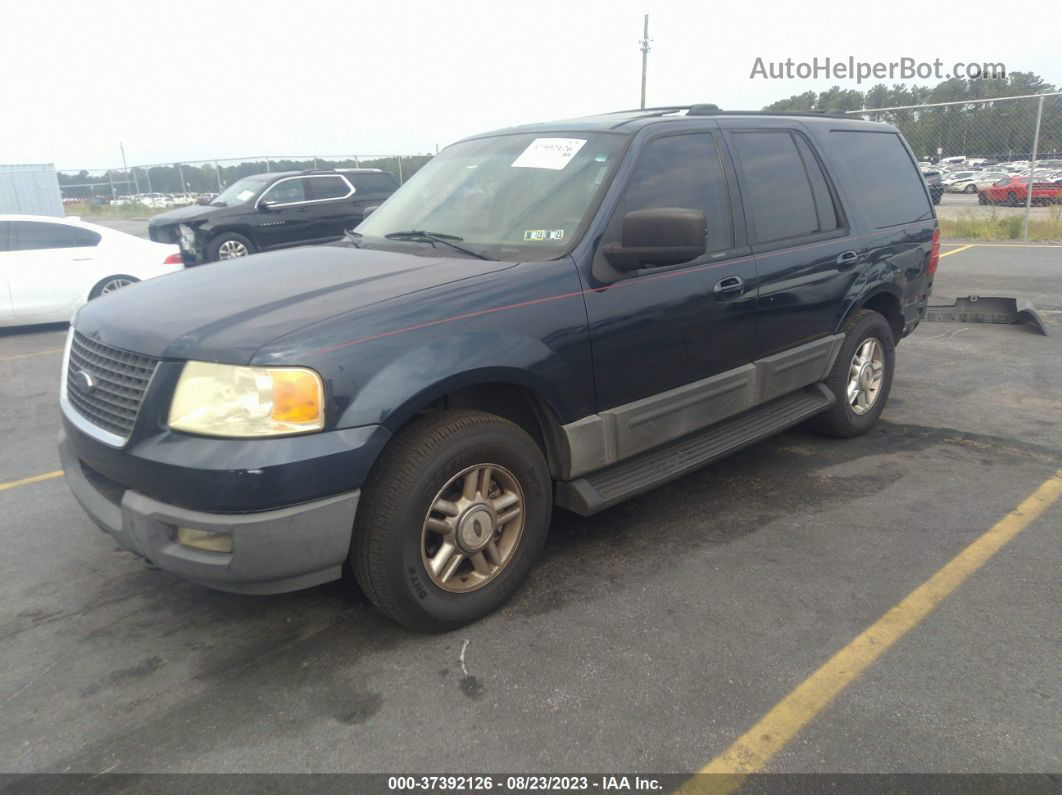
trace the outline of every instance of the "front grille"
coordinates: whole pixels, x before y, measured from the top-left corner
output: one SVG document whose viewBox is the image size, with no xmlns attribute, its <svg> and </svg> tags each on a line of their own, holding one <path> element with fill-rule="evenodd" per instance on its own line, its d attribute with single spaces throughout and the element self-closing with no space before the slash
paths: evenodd
<svg viewBox="0 0 1062 795">
<path fill-rule="evenodd" d="M 132 430 L 145 392 L 158 363 L 157 359 L 110 347 L 90 339 L 75 331 L 70 351 L 67 376 L 67 398 L 74 409 L 96 426 L 127 439 Z M 85 379 L 78 377 L 82 371 L 91 379 L 91 388 L 86 388 Z"/>
</svg>

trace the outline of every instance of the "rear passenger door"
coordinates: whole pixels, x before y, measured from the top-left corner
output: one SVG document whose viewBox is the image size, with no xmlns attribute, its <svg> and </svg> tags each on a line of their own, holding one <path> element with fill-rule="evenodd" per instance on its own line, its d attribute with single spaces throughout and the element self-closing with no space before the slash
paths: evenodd
<svg viewBox="0 0 1062 795">
<path fill-rule="evenodd" d="M 98 247 L 101 240 L 100 234 L 70 224 L 35 221 L 12 221 L 11 226 L 11 251 L 7 256 L 6 275 L 15 317 L 19 321 L 67 320 L 69 311 L 93 286 Z"/>
<path fill-rule="evenodd" d="M 762 358 L 834 333 L 840 309 L 858 270 L 864 254 L 853 235 L 832 181 L 809 137 L 800 129 L 785 127 L 743 129 L 739 120 L 721 120 L 736 164 L 759 280 L 759 298 L 755 358 Z"/>
</svg>

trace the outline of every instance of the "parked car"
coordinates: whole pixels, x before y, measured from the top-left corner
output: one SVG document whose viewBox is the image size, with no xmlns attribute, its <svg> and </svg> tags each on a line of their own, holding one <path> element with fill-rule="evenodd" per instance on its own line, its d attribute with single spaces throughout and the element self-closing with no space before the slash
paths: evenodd
<svg viewBox="0 0 1062 795">
<path fill-rule="evenodd" d="M 1001 179 L 1007 178 L 1007 174 L 1000 172 L 974 172 L 969 176 L 953 179 L 946 182 L 946 191 L 972 194 L 976 193 L 979 189 L 993 185 Z"/>
<path fill-rule="evenodd" d="M 979 191 L 979 203 L 984 204 L 1004 204 L 1010 206 L 1025 204 L 1028 194 L 1029 177 L 1012 176 L 1000 180 L 991 186 L 983 188 Z M 1062 186 L 1049 181 L 1037 181 L 1032 183 L 1032 191 L 1031 204 L 1041 206 L 1062 201 Z"/>
<path fill-rule="evenodd" d="M 927 185 L 933 204 L 938 205 L 945 190 L 942 178 L 941 172 L 933 170 L 923 170 L 923 177 Z"/>
<path fill-rule="evenodd" d="M 72 492 L 104 531 L 160 568 L 215 588 L 246 593 L 284 592 L 339 578 L 348 560 L 367 596 L 392 618 L 420 630 L 450 630 L 489 613 L 511 597 L 542 550 L 554 504 L 590 515 L 805 420 L 832 437 L 858 437 L 877 423 L 892 385 L 896 344 L 924 318 L 939 255 L 938 224 L 910 148 L 892 125 L 818 114 L 725 113 L 712 106 L 691 106 L 684 114 L 636 111 L 509 129 L 460 141 L 441 152 L 340 244 L 261 254 L 214 269 L 198 268 L 82 308 L 70 332 L 62 384 L 60 454 Z M 101 369 L 129 379 L 119 406 L 108 387 L 87 388 Z"/>
<path fill-rule="evenodd" d="M 193 205 L 157 215 L 148 222 L 151 240 L 178 244 L 188 265 L 246 256 L 261 251 L 299 245 L 336 241 L 394 192 L 399 185 L 393 174 L 376 169 L 353 169 L 280 172 L 248 176 L 231 185 L 206 205 Z"/>
<path fill-rule="evenodd" d="M 183 266 L 176 246 L 155 243 L 121 232 L 70 218 L 22 215 L 0 215 L 0 326 L 23 325 L 69 321 L 76 310 L 86 302 L 136 282 L 181 270 Z"/>
</svg>

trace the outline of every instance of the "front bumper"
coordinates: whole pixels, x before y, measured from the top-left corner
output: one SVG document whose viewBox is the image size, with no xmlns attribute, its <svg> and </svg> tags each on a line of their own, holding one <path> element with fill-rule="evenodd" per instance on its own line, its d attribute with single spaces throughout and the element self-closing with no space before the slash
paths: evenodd
<svg viewBox="0 0 1062 795">
<path fill-rule="evenodd" d="M 163 503 L 134 490 L 122 488 L 82 464 L 65 431 L 59 431 L 59 451 L 66 479 L 75 497 L 96 524 L 127 549 L 151 561 L 160 568 L 212 588 L 242 593 L 269 594 L 301 589 L 339 578 L 348 553 L 360 489 L 284 508 L 240 514 L 210 513 Z M 179 545 L 176 539 L 179 526 L 233 535 L 232 553 L 208 552 Z"/>
</svg>

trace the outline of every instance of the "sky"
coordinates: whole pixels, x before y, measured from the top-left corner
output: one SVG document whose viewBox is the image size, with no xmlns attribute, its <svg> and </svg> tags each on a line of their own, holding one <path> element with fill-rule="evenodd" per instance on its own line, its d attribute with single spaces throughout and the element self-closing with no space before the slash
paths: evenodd
<svg viewBox="0 0 1062 795">
<path fill-rule="evenodd" d="M 1003 62 L 1009 71 L 1034 71 L 1053 84 L 1062 83 L 1062 51 L 1055 26 L 1027 24 L 1044 6 L 1011 1 L 1001 29 L 999 4 L 973 0 L 847 2 L 623 0 L 433 1 L 301 0 L 297 2 L 238 2 L 234 0 L 50 0 L 16 3 L 7 2 L 0 28 L 0 163 L 52 162 L 60 169 L 121 167 L 120 143 L 124 143 L 128 165 L 261 155 L 370 155 L 426 153 L 469 134 L 519 124 L 639 106 L 642 16 L 651 15 L 647 105 L 713 102 L 725 109 L 757 109 L 779 98 L 832 86 L 867 89 L 876 81 L 817 79 L 767 80 L 750 77 L 757 56 L 769 61 L 854 58 L 863 61 L 925 60 Z"/>
</svg>

